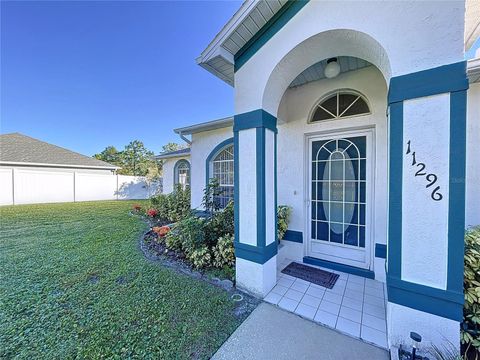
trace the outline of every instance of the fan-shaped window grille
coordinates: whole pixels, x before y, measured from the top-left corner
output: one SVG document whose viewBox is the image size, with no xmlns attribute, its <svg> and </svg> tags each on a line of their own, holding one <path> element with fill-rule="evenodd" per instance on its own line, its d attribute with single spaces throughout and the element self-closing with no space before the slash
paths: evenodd
<svg viewBox="0 0 480 360">
<path fill-rule="evenodd" d="M 314 122 L 362 115 L 369 114 L 370 112 L 369 106 L 363 96 L 353 91 L 336 91 L 336 92 L 325 97 L 321 100 L 314 110 L 310 122 Z"/>
</svg>

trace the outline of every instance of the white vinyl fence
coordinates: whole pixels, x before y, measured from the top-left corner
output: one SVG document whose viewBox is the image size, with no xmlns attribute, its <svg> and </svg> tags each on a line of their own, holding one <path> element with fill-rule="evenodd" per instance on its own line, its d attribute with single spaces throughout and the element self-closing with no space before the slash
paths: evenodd
<svg viewBox="0 0 480 360">
<path fill-rule="evenodd" d="M 161 189 L 161 182 L 150 183 L 143 177 L 119 175 L 97 172 L 72 171 L 57 169 L 52 170 L 20 168 L 0 168 L 0 205 L 25 204 L 103 200 L 147 199 Z"/>
</svg>

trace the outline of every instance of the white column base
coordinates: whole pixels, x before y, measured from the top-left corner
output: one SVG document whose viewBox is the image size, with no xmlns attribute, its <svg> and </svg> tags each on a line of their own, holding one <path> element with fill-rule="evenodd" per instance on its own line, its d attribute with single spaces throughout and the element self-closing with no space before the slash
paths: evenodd
<svg viewBox="0 0 480 360">
<path fill-rule="evenodd" d="M 449 349 L 456 349 L 460 352 L 460 326 L 459 322 L 428 313 L 393 303 L 388 302 L 387 310 L 388 343 L 390 348 L 403 344 L 410 348 L 412 344 L 410 337 L 410 331 L 418 333 L 423 337 L 419 349 L 426 352 L 434 343 L 441 351 L 443 346 Z"/>
<path fill-rule="evenodd" d="M 275 255 L 264 264 L 260 264 L 240 258 L 236 257 L 236 286 L 240 289 L 262 298 L 266 296 L 271 289 L 276 285 L 277 279 L 277 256 Z"/>
</svg>

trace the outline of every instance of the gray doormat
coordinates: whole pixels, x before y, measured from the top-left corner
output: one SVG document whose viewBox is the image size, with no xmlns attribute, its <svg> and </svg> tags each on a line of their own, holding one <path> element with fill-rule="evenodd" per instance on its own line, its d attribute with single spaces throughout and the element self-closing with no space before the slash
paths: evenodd
<svg viewBox="0 0 480 360">
<path fill-rule="evenodd" d="M 289 275 L 327 288 L 332 289 L 340 275 L 333 273 L 294 262 L 293 262 L 284 268 L 281 272 L 287 275 Z"/>
</svg>

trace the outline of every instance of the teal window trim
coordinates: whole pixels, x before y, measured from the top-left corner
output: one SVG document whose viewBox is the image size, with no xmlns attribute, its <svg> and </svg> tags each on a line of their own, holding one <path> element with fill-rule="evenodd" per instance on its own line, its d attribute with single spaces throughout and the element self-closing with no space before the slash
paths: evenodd
<svg viewBox="0 0 480 360">
<path fill-rule="evenodd" d="M 185 159 L 181 159 L 177 161 L 174 166 L 174 185 L 180 184 L 179 183 L 179 179 L 178 168 L 181 164 L 185 164 L 185 162 L 188 166 L 189 175 L 188 176 L 188 181 L 187 185 L 190 186 L 191 172 L 191 165 L 189 161 Z"/>
<path fill-rule="evenodd" d="M 207 157 L 205 163 L 205 177 L 206 175 L 205 183 L 207 187 L 208 185 L 211 177 L 210 170 L 210 165 L 215 156 L 223 149 L 230 145 L 235 143 L 234 142 L 234 137 L 226 139 L 217 145 L 215 147 L 210 153 Z M 236 176 L 237 171 L 236 164 L 237 164 L 236 157 L 237 155 L 236 146 L 234 145 L 234 172 L 235 170 L 234 179 Z M 237 188 L 235 183 L 234 186 L 234 192 L 235 192 Z"/>
<path fill-rule="evenodd" d="M 276 177 L 277 137 L 276 118 L 262 109 L 252 111 L 234 116 L 234 136 L 233 140 L 235 149 L 239 149 L 239 132 L 250 129 L 255 129 L 256 147 L 256 196 L 257 222 L 256 246 L 251 245 L 240 242 L 239 235 L 240 231 L 239 220 L 240 215 L 239 210 L 241 200 L 239 194 L 239 151 L 234 151 L 234 177 L 235 241 L 234 245 L 236 257 L 263 264 L 277 254 L 278 248 L 278 242 L 274 241 L 270 244 L 266 245 L 266 224 L 265 217 L 266 213 L 265 200 L 265 174 L 266 130 L 268 129 L 274 132 L 274 170 L 275 176 L 274 180 L 275 194 L 275 225 L 276 223 L 276 210 L 277 200 L 276 193 L 277 181 Z M 276 224 L 274 230 L 276 235 Z"/>
<path fill-rule="evenodd" d="M 309 0 L 289 0 L 268 22 L 234 55 L 234 71 L 238 70 L 281 29 L 307 4 Z"/>
</svg>

